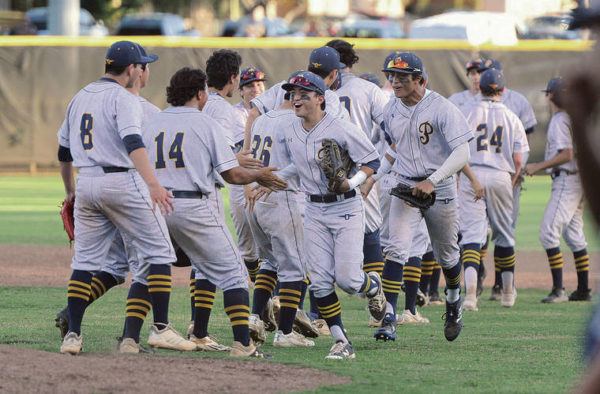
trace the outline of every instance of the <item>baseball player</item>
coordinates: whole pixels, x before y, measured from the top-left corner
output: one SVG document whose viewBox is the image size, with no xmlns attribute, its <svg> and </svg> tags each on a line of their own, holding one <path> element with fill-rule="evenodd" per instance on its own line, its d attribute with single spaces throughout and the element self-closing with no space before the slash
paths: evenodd
<svg viewBox="0 0 600 394">
<path fill-rule="evenodd" d="M 303 226 L 304 194 L 300 191 L 299 178 L 295 176 L 288 180 L 288 186 L 286 190 L 268 195 L 265 199 L 256 201 L 249 215 L 249 221 L 259 250 L 259 254 L 263 261 L 256 280 L 250 325 L 251 335 L 259 341 L 264 342 L 266 336 L 263 322 L 261 317 L 277 281 L 279 281 L 279 298 L 280 304 L 278 328 L 272 344 L 277 347 L 312 347 L 315 343 L 293 330 L 294 321 L 301 302 L 306 292 L 306 266 L 304 249 Z M 288 98 L 278 110 L 271 111 L 258 117 L 252 127 L 252 138 L 256 157 L 262 158 L 264 165 L 285 168 L 291 163 L 283 144 L 284 130 L 292 125 L 296 118 Z M 307 325 L 310 329 L 310 320 Z"/>
<path fill-rule="evenodd" d="M 443 268 L 447 286 L 446 308 L 444 333 L 447 340 L 452 341 L 458 337 L 463 325 L 460 292 L 461 265 L 459 259 L 458 236 L 458 214 L 456 204 L 456 183 L 454 175 L 467 164 L 469 157 L 469 142 L 473 137 L 464 117 L 456 107 L 440 95 L 426 88 L 422 74 L 424 69 L 421 59 L 413 53 L 403 52 L 388 63 L 383 71 L 389 73 L 396 98 L 388 104 L 384 113 L 385 129 L 389 134 L 395 147 L 396 158 L 386 155 L 387 160 L 394 163 L 393 168 L 397 181 L 412 186 L 415 197 L 425 197 L 436 191 L 436 203 L 427 210 L 420 210 L 397 198 L 392 198 L 389 217 L 390 245 L 385 249 L 386 261 L 383 278 L 384 283 L 397 284 L 403 279 L 403 268 L 420 277 L 420 266 L 412 265 L 409 259 L 413 236 L 421 222 L 425 218 L 434 252 Z M 386 292 L 387 303 L 385 317 L 377 334 L 382 335 L 377 339 L 384 339 L 385 329 L 390 331 L 390 340 L 394 337 L 393 327 L 396 323 L 394 303 L 397 299 L 397 294 Z"/>
<path fill-rule="evenodd" d="M 463 171 L 467 173 L 472 171 L 484 189 L 477 190 L 466 177 L 460 177 L 459 193 L 460 203 L 462 261 L 464 268 L 466 295 L 463 307 L 467 310 L 477 310 L 477 279 L 480 261 L 480 249 L 487 235 L 488 220 L 492 230 L 492 238 L 495 246 L 494 257 L 501 267 L 503 282 L 501 304 L 506 307 L 513 307 L 517 296 L 514 284 L 514 271 L 516 263 L 514 247 L 515 243 L 512 221 L 513 188 L 517 182 L 521 169 L 522 153 L 529 150 L 524 128 L 518 117 L 500 102 L 504 89 L 504 78 L 502 73 L 494 68 L 481 73 L 480 84 L 482 101 L 473 108 L 466 119 L 470 129 L 475 130 L 476 138 L 470 142 L 470 154 L 469 166 Z"/>
<path fill-rule="evenodd" d="M 248 221 L 245 212 L 245 206 L 244 187 L 239 185 L 229 185 L 231 215 L 238 238 L 238 246 L 249 272 L 251 280 L 255 281 L 256 275 L 258 271 L 258 261 L 259 257 Z M 245 126 L 249 111 L 251 110 L 251 100 L 263 93 L 265 89 L 264 81 L 266 80 L 265 74 L 260 70 L 251 66 L 241 71 L 240 75 L 239 90 L 242 100 L 234 106 L 237 114 L 234 135 L 235 150 L 238 152 L 243 148 Z"/>
<path fill-rule="evenodd" d="M 589 256 L 586 249 L 587 245 L 583 229 L 583 192 L 576 162 L 574 158 L 570 116 L 563 110 L 564 105 L 565 85 L 564 81 L 560 76 L 552 79 L 548 83 L 545 92 L 552 114 L 548 129 L 547 140 L 544 161 L 537 163 L 531 163 L 526 166 L 526 173 L 531 175 L 544 170 L 552 176 L 552 192 L 540 228 L 540 241 L 546 251 L 551 270 L 553 286 L 549 295 L 541 301 L 545 303 L 556 303 L 569 301 L 591 301 L 591 291 L 588 287 L 589 267 Z M 577 288 L 567 299 L 562 282 L 562 273 L 564 262 L 560 247 L 560 240 L 561 234 L 573 253 L 577 272 L 578 284 Z"/>
<path fill-rule="evenodd" d="M 362 197 L 356 190 L 379 166 L 379 154 L 362 131 L 350 122 L 342 120 L 324 111 L 326 107 L 325 94 L 327 88 L 323 79 L 311 72 L 300 72 L 282 87 L 289 92 L 297 119 L 285 132 L 284 143 L 292 164 L 282 171 L 282 175 L 291 167 L 300 178 L 300 186 L 307 198 L 304 221 L 304 244 L 311 283 L 321 315 L 326 320 L 335 342 L 326 359 L 342 360 L 355 358 L 355 353 L 344 331 L 341 316 L 341 306 L 335 291 L 335 284 L 349 294 L 365 294 L 369 299 L 369 309 L 376 319 L 382 318 L 385 303 L 379 275 L 375 272 L 365 274 L 362 270 L 362 242 L 364 230 L 364 207 Z M 342 149 L 347 150 L 350 157 L 361 168 L 349 179 L 345 179 L 340 187 L 342 194 L 334 194 L 328 191 L 328 180 L 320 166 L 323 153 L 322 146 L 324 139 L 333 139 Z"/>
<path fill-rule="evenodd" d="M 451 102 L 458 107 L 465 117 L 469 114 L 473 107 L 477 105 L 481 100 L 479 83 L 480 79 L 480 73 L 481 59 L 474 59 L 467 62 L 465 66 L 467 76 L 471 84 L 466 90 L 452 94 L 448 99 Z"/>
<path fill-rule="evenodd" d="M 149 345 L 185 350 L 195 350 L 195 344 L 182 338 L 169 324 L 168 310 L 171 287 L 171 264 L 175 259 L 173 247 L 167 235 L 166 223 L 159 211 L 168 212 L 172 210 L 172 195 L 160 185 L 153 173 L 141 135 L 142 111 L 139 99 L 124 88 L 133 86 L 143 72 L 142 65 L 155 61 L 156 57 L 143 55 L 138 45 L 128 41 L 118 41 L 110 47 L 106 56 L 104 77 L 86 86 L 69 103 L 64 121 L 58 133 L 59 148 L 58 157 L 61 164 L 61 174 L 69 200 L 77 197 L 75 204 L 75 233 L 76 239 L 67 296 L 69 327 L 60 349 L 61 353 L 77 354 L 82 350 L 81 322 L 90 297 L 93 271 L 99 271 L 106 261 L 107 255 L 118 229 L 122 235 L 131 241 L 141 258 L 137 274 L 148 280 L 148 287 L 138 282 L 137 289 L 130 290 L 128 298 L 128 310 L 138 309 L 141 321 L 152 306 L 154 318 L 148 341 Z M 79 169 L 76 188 L 73 179 L 73 165 Z"/>
<path fill-rule="evenodd" d="M 379 134 L 373 134 L 373 124 L 383 126 L 383 110 L 390 98 L 383 91 L 374 84 L 360 78 L 352 73 L 352 68 L 359 60 L 351 44 L 344 40 L 336 39 L 328 42 L 327 46 L 335 49 L 339 54 L 341 62 L 346 66 L 341 71 L 341 82 L 337 88 L 336 92 L 350 115 L 350 120 L 361 129 L 374 145 L 379 139 Z M 366 225 L 364 233 L 364 243 L 363 247 L 364 259 L 363 270 L 366 272 L 375 271 L 381 276 L 384 264 L 380 240 L 380 230 L 383 220 L 381 213 L 377 187 L 365 197 L 365 211 Z"/>
<path fill-rule="evenodd" d="M 215 191 L 213 174 L 217 172 L 228 182 L 234 184 L 245 184 L 257 181 L 270 188 L 283 188 L 287 184 L 272 174 L 272 167 L 259 170 L 249 170 L 241 167 L 225 139 L 224 132 L 218 123 L 205 113 L 199 111 L 207 103 L 206 76 L 203 71 L 184 68 L 174 74 L 167 89 L 167 100 L 172 106 L 147 120 L 145 140 L 148 145 L 154 144 L 149 160 L 154 163 L 158 180 L 173 193 L 174 212 L 167 217 L 167 227 L 176 244 L 183 249 L 196 270 L 207 280 L 223 290 L 224 306 L 231 322 L 234 339 L 230 355 L 236 357 L 256 357 L 261 355 L 250 340 L 248 328 L 249 306 L 248 284 L 242 259 L 221 215 L 217 211 L 207 195 Z M 215 342 L 207 336 L 197 338 L 198 328 L 194 327 L 190 340 L 195 343 Z M 199 297 L 196 301 L 213 303 L 210 297 Z"/>
<path fill-rule="evenodd" d="M 511 89 L 506 88 L 502 95 L 502 103 L 510 110 L 516 114 L 523 124 L 527 135 L 533 133 L 537 121 L 532 106 L 523 95 Z M 523 174 L 521 174 L 519 181 L 513 191 L 513 228 L 516 228 L 517 219 L 519 214 L 520 204 L 521 184 L 523 180 Z M 502 283 L 501 266 L 495 260 L 495 283 L 492 289 L 490 300 L 499 300 L 501 296 Z M 492 68 L 502 71 L 502 65 L 498 60 L 492 59 L 485 59 L 481 64 L 479 69 L 480 73 Z M 523 169 L 527 162 L 529 153 L 524 151 L 522 160 L 523 164 Z"/>
</svg>

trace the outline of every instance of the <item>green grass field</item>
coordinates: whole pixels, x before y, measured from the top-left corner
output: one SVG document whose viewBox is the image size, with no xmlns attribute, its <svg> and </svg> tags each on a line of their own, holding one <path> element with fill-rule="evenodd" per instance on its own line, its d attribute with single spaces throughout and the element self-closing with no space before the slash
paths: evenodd
<svg viewBox="0 0 600 394">
<path fill-rule="evenodd" d="M 584 303 L 572 303 L 548 306 L 538 302 L 545 292 L 536 290 L 520 290 L 517 305 L 511 310 L 501 308 L 497 302 L 481 301 L 479 313 L 465 313 L 465 330 L 455 342 L 449 344 L 443 337 L 442 307 L 428 307 L 421 310 L 432 322 L 428 325 L 399 328 L 397 341 L 388 343 L 375 342 L 368 327 L 364 300 L 342 294 L 343 314 L 347 330 L 357 352 L 357 361 L 344 363 L 326 362 L 324 358 L 331 344 L 329 338 L 318 338 L 316 347 L 309 350 L 295 349 L 280 350 L 266 344 L 263 349 L 274 356 L 271 362 L 292 363 L 322 369 L 352 377 L 352 385 L 322 388 L 319 392 L 445 392 L 452 393 L 475 392 L 524 392 L 555 393 L 566 392 L 576 383 L 581 373 L 580 352 L 583 326 L 592 305 Z M 21 244 L 66 244 L 57 208 L 64 194 L 58 175 L 37 177 L 0 177 L 0 243 Z M 58 332 L 53 326 L 53 315 L 65 304 L 65 290 L 61 288 L 2 287 L 0 270 L 0 343 L 56 352 L 59 346 Z M 114 351 L 116 335 L 120 335 L 126 289 L 119 287 L 110 292 L 87 311 L 83 329 L 86 339 L 86 351 L 106 353 Z M 529 179 L 522 200 L 521 215 L 517 238 L 521 250 L 540 250 L 537 238 L 539 224 L 549 193 L 549 179 L 539 178 Z M 174 288 L 170 317 L 179 331 L 185 331 L 189 317 L 189 302 L 186 288 Z M 209 330 L 225 343 L 231 342 L 229 325 L 218 296 Z M 588 226 L 590 250 L 599 250 L 599 245 Z M 203 358 L 205 354 L 193 353 L 179 356 Z M 142 338 L 148 335 L 145 327 Z"/>
</svg>

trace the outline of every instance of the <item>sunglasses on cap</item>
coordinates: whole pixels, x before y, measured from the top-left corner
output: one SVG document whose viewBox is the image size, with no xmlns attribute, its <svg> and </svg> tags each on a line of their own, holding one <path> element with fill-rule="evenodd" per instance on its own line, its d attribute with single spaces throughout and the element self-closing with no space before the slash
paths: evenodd
<svg viewBox="0 0 600 394">
<path fill-rule="evenodd" d="M 241 79 L 245 81 L 247 80 L 254 79 L 259 80 L 264 79 L 265 75 L 262 71 L 257 71 L 253 70 L 242 74 L 241 77 Z"/>
<path fill-rule="evenodd" d="M 309 80 L 302 76 L 295 76 L 289 80 L 289 83 L 292 84 L 301 86 L 305 87 L 309 87 L 311 88 L 315 86 L 309 81 Z"/>
<path fill-rule="evenodd" d="M 397 58 L 390 60 L 387 65 L 386 69 L 397 69 L 401 70 L 405 72 L 414 73 L 420 72 L 422 71 L 418 68 L 410 67 L 408 63 L 400 58 L 401 57 L 397 57 Z"/>
</svg>

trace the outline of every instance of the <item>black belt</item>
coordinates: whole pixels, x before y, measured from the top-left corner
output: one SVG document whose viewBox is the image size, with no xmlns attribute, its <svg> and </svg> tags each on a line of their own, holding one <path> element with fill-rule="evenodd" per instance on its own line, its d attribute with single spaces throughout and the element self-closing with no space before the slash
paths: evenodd
<svg viewBox="0 0 600 394">
<path fill-rule="evenodd" d="M 173 193 L 174 198 L 181 199 L 200 199 L 207 195 L 199 191 L 190 191 L 176 190 L 172 190 L 172 195 Z"/>
<path fill-rule="evenodd" d="M 104 173 L 111 173 L 126 172 L 130 170 L 130 168 L 120 167 L 106 166 L 108 167 L 102 167 Z"/>
<path fill-rule="evenodd" d="M 354 189 L 343 194 L 337 194 L 315 195 L 309 195 L 309 201 L 319 203 L 331 203 L 345 200 L 356 196 L 356 192 Z"/>
<path fill-rule="evenodd" d="M 567 175 L 574 175 L 578 173 L 578 171 L 574 171 L 563 169 L 556 169 L 551 172 L 551 178 L 554 179 L 558 177 L 563 173 Z"/>
<path fill-rule="evenodd" d="M 411 181 L 420 182 L 424 181 L 428 178 L 426 177 L 409 177 L 401 176 L 404 178 Z"/>
</svg>

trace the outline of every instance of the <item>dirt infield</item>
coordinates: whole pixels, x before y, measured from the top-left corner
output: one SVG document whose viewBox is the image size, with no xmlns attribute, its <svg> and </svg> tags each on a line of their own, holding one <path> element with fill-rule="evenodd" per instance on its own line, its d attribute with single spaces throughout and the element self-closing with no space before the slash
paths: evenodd
<svg viewBox="0 0 600 394">
<path fill-rule="evenodd" d="M 70 274 L 70 265 L 72 250 L 67 246 L 0 245 L 0 286 L 65 286 Z M 538 288 L 549 289 L 552 283 L 545 252 L 517 252 L 517 266 L 516 283 L 518 288 Z M 576 287 L 577 280 L 572 256 L 565 251 L 564 285 L 569 291 Z M 187 286 L 189 279 L 189 268 L 173 268 L 173 285 L 178 286 Z M 600 274 L 597 263 L 600 259 L 600 253 L 591 253 L 591 272 L 590 285 L 595 289 L 600 279 Z M 488 254 L 485 265 L 488 269 L 487 286 L 491 286 L 493 282 L 493 257 Z"/>
<path fill-rule="evenodd" d="M 75 357 L 60 354 L 0 345 L 0 392 L 5 393 L 40 392 L 138 393 L 143 392 L 194 392 L 209 393 L 250 392 L 271 393 L 304 390 L 313 390 L 320 386 L 349 383 L 351 379 L 312 369 L 282 365 L 269 362 L 251 362 L 224 360 L 188 358 L 86 354 Z"/>
</svg>

